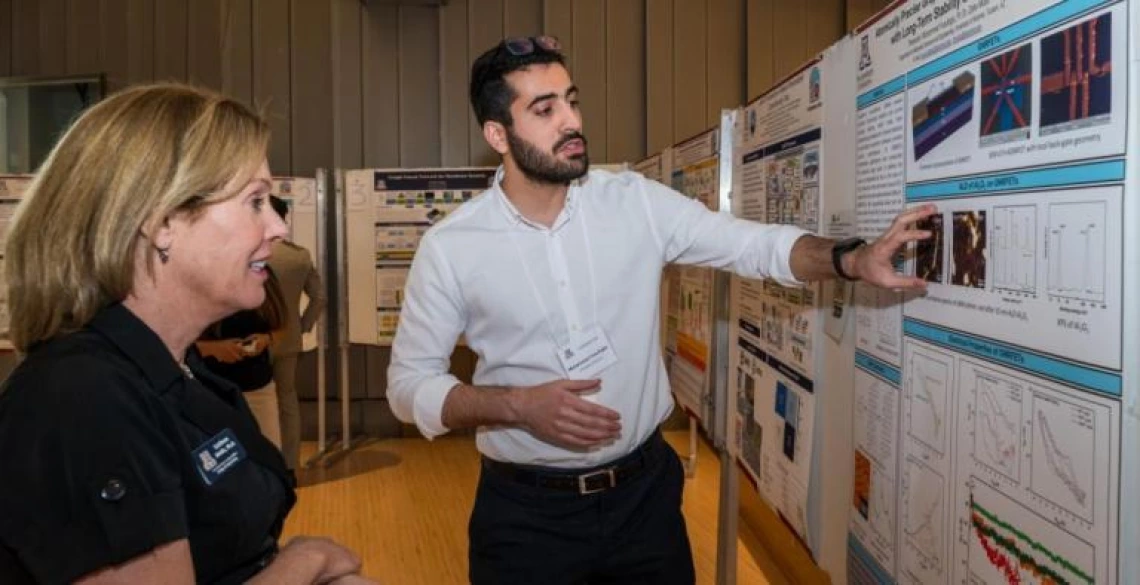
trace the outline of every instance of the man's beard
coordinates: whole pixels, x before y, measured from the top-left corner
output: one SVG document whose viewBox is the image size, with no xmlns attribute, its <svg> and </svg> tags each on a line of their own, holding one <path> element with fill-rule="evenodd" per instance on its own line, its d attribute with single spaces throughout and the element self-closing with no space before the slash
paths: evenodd
<svg viewBox="0 0 1140 585">
<path fill-rule="evenodd" d="M 539 183 L 565 185 L 585 175 L 589 168 L 588 152 L 586 148 L 587 142 L 584 136 L 577 132 L 563 136 L 554 146 L 550 154 L 543 153 L 539 148 L 517 136 L 512 130 L 508 129 L 507 135 L 510 154 L 521 171 L 529 180 Z M 583 145 L 583 153 L 571 157 L 569 161 L 562 161 L 557 158 L 556 152 L 568 142 L 575 139 L 581 140 Z"/>
</svg>

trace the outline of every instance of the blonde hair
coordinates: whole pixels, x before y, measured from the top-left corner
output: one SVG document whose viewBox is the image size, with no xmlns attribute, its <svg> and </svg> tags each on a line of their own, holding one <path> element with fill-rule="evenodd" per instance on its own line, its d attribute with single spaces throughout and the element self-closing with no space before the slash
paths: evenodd
<svg viewBox="0 0 1140 585">
<path fill-rule="evenodd" d="M 5 245 L 5 273 L 8 289 L 11 343 L 22 353 L 37 343 L 82 328 L 105 306 L 124 300 L 134 289 L 138 248 L 156 224 L 178 212 L 196 216 L 204 207 L 236 195 L 223 189 L 229 183 L 245 185 L 267 153 L 269 130 L 263 119 L 241 103 L 214 92 L 180 84 L 163 83 L 130 88 L 113 95 L 86 111 L 60 139 L 35 177 L 14 216 Z M 154 246 L 147 243 L 147 273 L 153 272 Z"/>
</svg>

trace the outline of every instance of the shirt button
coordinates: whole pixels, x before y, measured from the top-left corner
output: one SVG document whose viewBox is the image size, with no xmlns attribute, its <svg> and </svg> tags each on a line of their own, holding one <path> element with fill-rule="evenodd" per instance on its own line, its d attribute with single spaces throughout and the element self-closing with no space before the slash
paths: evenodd
<svg viewBox="0 0 1140 585">
<path fill-rule="evenodd" d="M 124 482 L 116 478 L 114 478 L 109 480 L 101 490 L 100 495 L 103 500 L 110 502 L 116 502 L 122 499 L 125 495 L 127 490 Z"/>
</svg>

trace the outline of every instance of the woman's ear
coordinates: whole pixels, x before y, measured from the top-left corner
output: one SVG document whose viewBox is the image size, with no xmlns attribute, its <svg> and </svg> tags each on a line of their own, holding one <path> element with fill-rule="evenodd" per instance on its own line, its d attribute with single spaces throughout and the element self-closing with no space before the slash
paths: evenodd
<svg viewBox="0 0 1140 585">
<path fill-rule="evenodd" d="M 142 237 L 149 241 L 150 245 L 161 250 L 166 250 L 170 248 L 174 238 L 174 230 L 171 224 L 169 217 L 165 216 L 151 218 L 145 223 L 141 230 Z"/>
</svg>

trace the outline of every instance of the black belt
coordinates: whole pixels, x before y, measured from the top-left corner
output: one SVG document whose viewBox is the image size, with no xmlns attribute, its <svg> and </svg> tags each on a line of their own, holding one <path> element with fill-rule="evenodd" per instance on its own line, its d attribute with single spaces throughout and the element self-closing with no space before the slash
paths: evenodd
<svg viewBox="0 0 1140 585">
<path fill-rule="evenodd" d="M 625 483 L 635 478 L 651 466 L 666 449 L 664 440 L 658 429 L 651 436 L 632 452 L 620 458 L 603 465 L 587 469 L 573 470 L 517 464 L 498 461 L 486 457 L 482 458 L 483 466 L 501 476 L 529 486 L 588 494 L 604 491 Z"/>
</svg>

